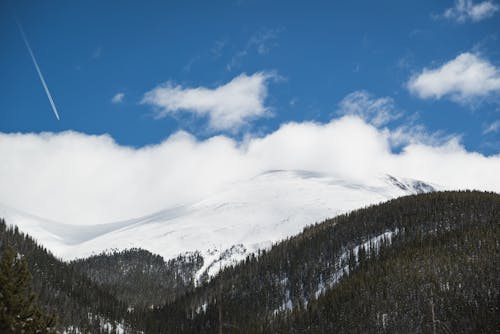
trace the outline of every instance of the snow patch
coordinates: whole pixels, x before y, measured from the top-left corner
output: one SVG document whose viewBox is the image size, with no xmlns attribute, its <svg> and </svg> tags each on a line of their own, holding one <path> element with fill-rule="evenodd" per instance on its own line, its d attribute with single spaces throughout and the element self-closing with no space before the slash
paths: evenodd
<svg viewBox="0 0 500 334">
<path fill-rule="evenodd" d="M 344 276 L 349 274 L 349 267 L 347 264 L 351 251 L 357 266 L 359 259 L 359 253 L 362 248 L 366 253 L 367 257 L 372 257 L 378 255 L 382 242 L 386 242 L 389 246 L 392 242 L 393 237 L 399 233 L 399 229 L 395 229 L 394 231 L 387 231 L 377 236 L 371 238 L 365 242 L 350 249 L 344 250 L 338 258 L 337 257 L 336 263 L 338 270 L 325 281 L 321 280 L 321 281 L 315 293 L 315 298 L 317 298 L 338 283 Z M 371 250 L 375 252 L 375 254 L 370 254 Z"/>
</svg>

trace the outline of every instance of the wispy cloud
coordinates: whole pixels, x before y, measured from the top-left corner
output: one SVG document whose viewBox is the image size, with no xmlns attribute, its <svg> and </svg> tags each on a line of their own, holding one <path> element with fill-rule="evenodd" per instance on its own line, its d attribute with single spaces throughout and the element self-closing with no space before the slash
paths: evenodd
<svg viewBox="0 0 500 334">
<path fill-rule="evenodd" d="M 225 47 L 227 43 L 226 41 L 222 40 L 216 40 L 214 44 L 210 50 L 210 52 L 215 58 L 219 58 L 222 54 L 222 52 Z"/>
<path fill-rule="evenodd" d="M 100 59 L 100 58 L 102 54 L 102 47 L 99 47 L 95 49 L 92 53 L 91 57 L 95 60 Z"/>
<path fill-rule="evenodd" d="M 111 102 L 115 104 L 118 104 L 123 102 L 125 95 L 123 92 L 119 92 L 112 97 Z"/>
<path fill-rule="evenodd" d="M 240 66 L 242 59 L 248 55 L 252 52 L 254 52 L 259 55 L 265 55 L 269 53 L 272 48 L 277 46 L 277 41 L 279 34 L 283 29 L 267 29 L 254 34 L 250 37 L 245 46 L 234 55 L 230 60 L 226 66 L 226 69 L 229 71 L 234 69 Z"/>
<path fill-rule="evenodd" d="M 446 9 L 442 16 L 443 18 L 452 20 L 458 23 L 464 23 L 468 21 L 477 22 L 490 17 L 494 15 L 499 9 L 499 5 L 490 0 L 486 1 L 475 3 L 471 0 L 456 0 L 453 7 Z"/>
<path fill-rule="evenodd" d="M 484 130 L 483 133 L 484 134 L 496 133 L 496 132 L 500 131 L 500 119 L 499 119 L 487 125 Z"/>
<path fill-rule="evenodd" d="M 439 99 L 447 97 L 456 102 L 463 103 L 470 103 L 475 101 L 479 98 L 485 98 L 489 96 L 500 94 L 500 69 L 496 67 L 487 60 L 476 54 L 465 52 L 437 68 L 429 69 L 425 68 L 419 73 L 410 78 L 407 84 L 408 89 L 414 94 L 424 99 Z"/>
<path fill-rule="evenodd" d="M 237 131 L 242 126 L 252 120 L 269 114 L 269 108 L 265 106 L 265 100 L 267 96 L 267 86 L 270 79 L 277 76 L 271 72 L 258 72 L 251 75 L 241 74 L 225 84 L 214 88 L 200 87 L 185 87 L 169 82 L 156 87 L 144 95 L 141 103 L 155 106 L 156 116 L 160 118 L 176 112 L 185 112 L 208 118 L 209 122 L 209 127 L 213 130 Z"/>
<path fill-rule="evenodd" d="M 396 110 L 393 98 L 387 97 L 377 98 L 368 92 L 363 90 L 362 90 L 349 93 L 339 104 L 338 114 L 345 115 L 355 115 L 365 120 L 365 121 L 378 127 L 386 124 L 396 119 L 400 118 L 402 114 Z"/>
<path fill-rule="evenodd" d="M 461 136 L 456 134 L 450 134 L 442 131 L 430 132 L 428 130 L 424 125 L 412 122 L 407 122 L 392 129 L 385 128 L 380 130 L 387 136 L 388 141 L 393 148 L 401 148 L 410 145 L 423 144 L 431 146 L 441 146 L 446 143 L 455 141 L 458 142 L 461 140 Z"/>
<path fill-rule="evenodd" d="M 190 58 L 188 62 L 183 66 L 182 70 L 185 72 L 191 72 L 191 70 L 194 64 L 200 61 L 201 57 L 200 56 L 197 56 Z"/>
<path fill-rule="evenodd" d="M 278 37 L 280 30 L 278 29 L 269 29 L 257 34 L 252 37 L 248 43 L 249 47 L 255 47 L 258 54 L 263 55 L 269 53 L 271 48 L 277 45 L 276 41 Z"/>
<path fill-rule="evenodd" d="M 386 137 L 391 147 L 400 148 L 406 145 L 418 143 L 435 146 L 441 145 L 453 139 L 459 137 L 455 134 L 448 134 L 441 132 L 429 132 L 425 126 L 417 122 L 418 118 L 418 114 L 407 115 L 402 111 L 397 109 L 393 97 L 377 97 L 367 91 L 361 90 L 350 93 L 344 97 L 338 105 L 337 115 L 342 115 L 359 117 L 365 122 L 378 128 Z M 396 127 L 393 123 L 389 128 L 390 123 L 398 119 L 399 121 Z"/>
</svg>

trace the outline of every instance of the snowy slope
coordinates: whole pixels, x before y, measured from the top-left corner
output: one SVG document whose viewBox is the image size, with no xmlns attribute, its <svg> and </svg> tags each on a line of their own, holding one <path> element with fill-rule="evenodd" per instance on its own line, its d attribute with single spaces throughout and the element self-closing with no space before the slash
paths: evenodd
<svg viewBox="0 0 500 334">
<path fill-rule="evenodd" d="M 318 173 L 305 171 L 268 171 L 253 178 L 229 185 L 221 191 L 199 202 L 165 210 L 147 216 L 119 222 L 89 226 L 66 225 L 30 215 L 0 204 L 0 217 L 4 217 L 9 224 L 15 224 L 23 231 L 31 235 L 56 255 L 66 260 L 84 257 L 110 249 L 143 248 L 169 259 L 185 252 L 199 251 L 206 261 L 199 273 L 215 274 L 222 266 L 244 259 L 248 253 L 267 247 L 282 239 L 300 232 L 305 226 L 354 209 L 404 195 L 433 190 L 432 186 L 420 181 L 395 178 L 391 176 L 382 176 L 369 184 L 361 184 Z"/>
</svg>

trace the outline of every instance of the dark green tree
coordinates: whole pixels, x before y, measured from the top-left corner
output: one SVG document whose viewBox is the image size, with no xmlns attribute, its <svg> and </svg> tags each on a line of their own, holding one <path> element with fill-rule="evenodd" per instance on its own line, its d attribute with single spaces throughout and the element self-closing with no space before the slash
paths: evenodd
<svg viewBox="0 0 500 334">
<path fill-rule="evenodd" d="M 31 276 L 24 258 L 17 255 L 11 247 L 7 247 L 0 261 L 0 333 L 55 333 L 55 317 L 44 313 L 36 302 L 36 295 L 32 292 L 31 281 Z"/>
</svg>

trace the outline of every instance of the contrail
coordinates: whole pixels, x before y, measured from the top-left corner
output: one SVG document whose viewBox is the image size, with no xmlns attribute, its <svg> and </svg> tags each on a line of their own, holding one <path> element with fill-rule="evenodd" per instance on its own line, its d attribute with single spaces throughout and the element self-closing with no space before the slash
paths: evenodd
<svg viewBox="0 0 500 334">
<path fill-rule="evenodd" d="M 57 109 L 55 105 L 51 94 L 45 81 L 42 73 L 37 62 L 33 52 L 31 48 L 27 38 L 21 25 L 19 21 L 16 18 L 16 23 L 19 29 L 25 44 L 28 50 L 40 79 L 49 101 L 57 120 L 61 120 L 60 119 Z"/>
</svg>

